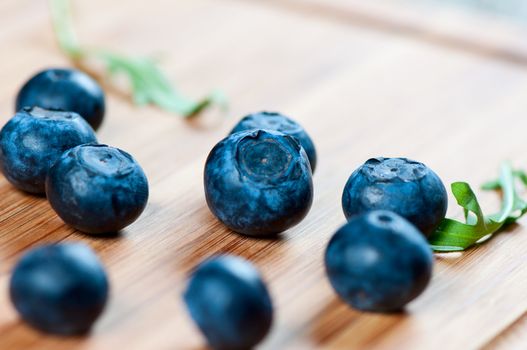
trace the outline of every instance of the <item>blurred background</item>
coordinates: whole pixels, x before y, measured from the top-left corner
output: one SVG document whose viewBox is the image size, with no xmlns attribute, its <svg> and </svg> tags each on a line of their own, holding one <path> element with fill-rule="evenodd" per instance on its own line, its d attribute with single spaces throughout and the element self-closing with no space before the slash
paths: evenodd
<svg viewBox="0 0 527 350">
<path fill-rule="evenodd" d="M 413 3 L 418 3 L 436 5 L 441 5 L 463 7 L 468 11 L 477 11 L 491 15 L 495 15 L 513 18 L 519 21 L 525 22 L 527 19 L 527 3 L 520 0 L 504 0 L 502 1 L 492 0 L 416 0 L 397 0 L 410 6 Z"/>
</svg>

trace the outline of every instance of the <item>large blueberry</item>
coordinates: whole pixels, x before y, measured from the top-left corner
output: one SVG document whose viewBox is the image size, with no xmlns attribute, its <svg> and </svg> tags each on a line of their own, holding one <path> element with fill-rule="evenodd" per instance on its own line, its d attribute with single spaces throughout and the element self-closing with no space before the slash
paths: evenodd
<svg viewBox="0 0 527 350">
<path fill-rule="evenodd" d="M 133 222 L 139 217 L 146 205 L 149 193 L 147 179 L 140 165 L 127 153 L 119 149 L 103 145 L 86 144 L 73 148 L 63 154 L 50 170 L 46 182 L 46 195 L 52 207 L 67 224 L 83 232 L 95 234 L 117 232 Z"/>
<path fill-rule="evenodd" d="M 260 129 L 275 130 L 295 137 L 304 149 L 309 159 L 312 170 L 314 173 L 316 167 L 317 159 L 316 149 L 312 140 L 302 126 L 290 118 L 279 113 L 262 111 L 264 112 L 255 113 L 245 116 L 237 123 L 231 132 L 231 134 L 242 131 Z"/>
<path fill-rule="evenodd" d="M 46 110 L 35 107 L 21 109 L 0 131 L 0 169 L 6 177 L 13 185 L 22 190 L 33 193 L 44 193 L 46 175 L 49 169 L 64 151 L 81 144 L 97 142 L 96 137 L 92 128 L 77 113 Z"/>
<path fill-rule="evenodd" d="M 356 309 L 367 311 L 382 312 L 398 311 L 409 302 L 421 294 L 428 284 L 432 273 L 433 255 L 425 239 L 415 227 L 406 220 L 393 212 L 380 210 L 353 217 L 350 221 L 337 231 L 330 241 L 325 254 L 325 262 L 327 274 L 333 287 L 342 299 Z"/>
<path fill-rule="evenodd" d="M 9 290 L 11 300 L 22 319 L 34 327 L 42 331 L 62 335 L 73 335 L 86 333 L 102 312 L 105 306 L 108 296 L 109 283 L 103 266 L 93 250 L 83 243 L 63 243 L 54 245 L 48 245 L 35 248 L 24 254 L 15 267 L 11 278 Z"/>
<path fill-rule="evenodd" d="M 246 235 L 257 236 L 277 234 L 300 222 L 309 211 L 313 197 L 312 177 L 308 159 L 303 149 L 293 137 L 275 131 L 253 130 L 233 134 L 218 143 L 209 154 L 205 167 L 204 180 L 206 198 L 209 208 L 216 217 L 232 230 Z"/>
<path fill-rule="evenodd" d="M 266 287 L 259 273 L 253 265 L 242 258 L 224 255 L 212 258 L 199 265 L 193 273 L 184 294 L 184 299 L 190 314 L 206 338 L 212 349 L 243 350 L 252 348 L 266 336 L 271 327 L 273 316 L 273 308 L 271 298 Z"/>
<path fill-rule="evenodd" d="M 440 178 L 424 164 L 404 158 L 374 158 L 367 161 L 352 173 L 345 186 L 342 198 L 342 204 L 345 216 L 349 219 L 354 216 L 372 210 L 379 209 L 390 210 L 404 217 L 416 226 L 425 236 L 429 236 L 440 223 L 445 216 L 447 208 L 447 192 Z"/>
<path fill-rule="evenodd" d="M 24 107 L 29 107 L 38 106 L 47 109 L 52 109 L 76 112 L 84 118 L 95 130 L 101 125 L 105 111 L 105 99 L 103 91 L 97 82 L 83 72 L 73 69 L 47 69 L 36 74 L 25 83 L 19 92 L 16 101 L 16 109 L 17 111 Z"/>
</svg>

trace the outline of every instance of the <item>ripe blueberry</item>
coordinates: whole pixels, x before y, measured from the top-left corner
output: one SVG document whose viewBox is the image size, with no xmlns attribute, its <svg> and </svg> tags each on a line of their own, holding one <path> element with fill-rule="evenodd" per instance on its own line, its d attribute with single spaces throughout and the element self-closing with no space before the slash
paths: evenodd
<svg viewBox="0 0 527 350">
<path fill-rule="evenodd" d="M 382 312 L 398 311 L 423 292 L 431 278 L 433 262 L 433 255 L 425 239 L 415 227 L 406 220 L 393 212 L 378 210 L 353 217 L 350 221 L 337 231 L 330 241 L 325 253 L 325 262 L 327 274 L 333 287 L 342 299 L 356 309 L 367 311 Z"/>
<path fill-rule="evenodd" d="M 73 69 L 48 69 L 38 73 L 25 83 L 19 92 L 16 101 L 16 109 L 17 111 L 24 107 L 30 107 L 37 106 L 42 108 L 69 111 L 75 112 L 82 116 L 92 127 L 95 131 L 101 125 L 105 111 L 105 100 L 103 91 L 97 82 L 83 72 Z"/>
<path fill-rule="evenodd" d="M 81 144 L 97 142 L 96 137 L 92 128 L 77 113 L 45 110 L 38 107 L 21 109 L 0 131 L 0 169 L 6 177 L 13 185 L 22 190 L 33 193 L 44 193 L 46 175 L 49 169 L 64 151 Z"/>
<path fill-rule="evenodd" d="M 279 113 L 262 111 L 264 112 L 255 113 L 248 115 L 241 119 L 235 126 L 231 132 L 231 134 L 242 131 L 260 129 L 272 130 L 281 132 L 295 137 L 304 149 L 309 159 L 312 170 L 313 173 L 316 167 L 317 159 L 316 149 L 312 140 L 302 126 L 293 120 Z"/>
<path fill-rule="evenodd" d="M 352 173 L 345 186 L 342 198 L 342 204 L 345 216 L 349 219 L 354 216 L 372 210 L 379 209 L 390 210 L 404 217 L 416 226 L 427 238 L 440 223 L 445 216 L 447 208 L 447 192 L 440 178 L 430 169 L 421 163 L 404 158 L 374 158 L 369 160 Z"/>
<path fill-rule="evenodd" d="M 266 287 L 259 273 L 252 264 L 242 258 L 224 255 L 212 258 L 199 265 L 193 273 L 184 294 L 184 300 L 191 316 L 202 332 L 213 349 L 239 350 L 252 348 L 266 336 L 271 327 L 273 316 L 273 310 L 271 298 Z"/>
<path fill-rule="evenodd" d="M 44 332 L 62 335 L 73 335 L 86 333 L 102 312 L 105 306 L 108 296 L 108 280 L 104 268 L 95 253 L 86 245 L 79 243 L 63 243 L 35 248 L 24 254 L 15 267 L 10 282 L 9 292 L 11 300 L 22 319 L 32 326 Z"/>
<path fill-rule="evenodd" d="M 145 208 L 148 197 L 148 185 L 146 176 L 137 162 L 127 153 L 119 149 L 103 145 L 86 144 L 73 148 L 64 153 L 50 170 L 46 182 L 46 195 L 52 207 L 67 224 L 83 232 L 95 234 L 117 232 L 136 220 Z"/>
<path fill-rule="evenodd" d="M 310 209 L 313 197 L 312 177 L 308 159 L 303 149 L 293 137 L 279 132 L 266 130 L 252 130 L 232 134 L 217 144 L 210 153 L 206 162 L 204 178 L 206 199 L 211 212 L 229 228 L 239 233 L 254 236 L 270 235 L 280 233 L 300 222 Z"/>
</svg>

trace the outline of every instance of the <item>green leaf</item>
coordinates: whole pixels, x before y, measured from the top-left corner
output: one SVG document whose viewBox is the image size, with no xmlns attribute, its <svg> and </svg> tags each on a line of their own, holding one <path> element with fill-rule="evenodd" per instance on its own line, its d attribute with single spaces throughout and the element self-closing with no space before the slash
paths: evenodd
<svg viewBox="0 0 527 350">
<path fill-rule="evenodd" d="M 53 27 L 60 47 L 67 55 L 73 59 L 76 59 L 82 56 L 82 50 L 80 46 L 76 35 L 73 29 L 72 19 L 70 14 L 71 12 L 70 4 L 68 0 L 50 0 L 50 7 Z"/>
<path fill-rule="evenodd" d="M 179 114 L 186 118 L 194 117 L 206 109 L 213 106 L 219 106 L 223 112 L 228 108 L 225 96 L 217 91 L 213 92 L 201 99 L 196 101 L 188 98 L 177 91 L 170 83 L 164 74 L 153 60 L 146 58 L 125 56 L 106 50 L 85 49 L 80 44 L 74 31 L 69 0 L 50 0 L 51 12 L 53 25 L 60 48 L 66 55 L 76 62 L 88 62 L 94 60 L 100 61 L 106 68 L 108 76 L 123 75 L 129 81 L 134 102 L 138 105 L 152 104 L 171 112 Z"/>
<path fill-rule="evenodd" d="M 463 182 L 452 183 L 452 191 L 457 202 L 464 209 L 465 219 L 464 223 L 453 219 L 445 218 L 429 239 L 430 244 L 433 250 L 442 252 L 461 251 L 473 246 L 488 237 L 498 232 L 503 227 L 516 221 L 527 212 L 527 203 L 519 195 L 516 189 L 515 180 L 518 179 L 527 186 L 527 175 L 522 171 L 514 171 L 508 162 L 501 166 L 499 179 L 482 185 L 484 190 L 502 190 L 502 202 L 500 211 L 491 215 L 485 216 L 481 208 L 476 196 L 469 185 Z"/>
</svg>

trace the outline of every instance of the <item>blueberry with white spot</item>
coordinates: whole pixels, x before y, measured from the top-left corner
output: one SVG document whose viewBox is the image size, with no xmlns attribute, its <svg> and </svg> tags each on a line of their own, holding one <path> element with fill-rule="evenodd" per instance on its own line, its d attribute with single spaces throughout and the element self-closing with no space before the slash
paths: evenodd
<svg viewBox="0 0 527 350">
<path fill-rule="evenodd" d="M 15 266 L 10 280 L 9 291 L 11 301 L 23 320 L 33 327 L 44 332 L 60 335 L 79 335 L 88 332 L 103 311 L 108 298 L 109 284 L 105 269 L 93 250 L 83 243 L 61 243 L 61 244 L 41 246 L 25 253 Z"/>
<path fill-rule="evenodd" d="M 45 192 L 45 179 L 49 169 L 62 154 L 66 150 L 81 144 L 98 142 L 93 129 L 77 113 L 48 110 L 44 110 L 38 107 L 21 109 L 14 117 L 10 119 L 0 132 L 0 169 L 7 179 L 16 187 L 27 192 L 40 194 Z"/>
<path fill-rule="evenodd" d="M 271 327 L 273 318 L 273 310 L 272 301 L 266 286 L 262 279 L 260 274 L 252 264 L 239 257 L 223 255 L 212 258 L 200 264 L 192 274 L 184 295 L 184 300 L 191 316 L 213 349 L 242 350 L 253 348 L 267 335 Z"/>
<path fill-rule="evenodd" d="M 29 79 L 23 86 L 19 92 L 16 99 L 16 109 L 17 111 L 24 107 L 32 107 L 37 106 L 42 108 L 75 112 L 80 115 L 96 130 L 102 123 L 105 111 L 105 98 L 104 93 L 100 86 L 96 81 L 86 74 L 76 69 L 47 69 L 38 73 Z"/>
<path fill-rule="evenodd" d="M 277 234 L 284 231 L 300 222 L 307 214 L 312 204 L 313 194 L 312 176 L 308 159 L 303 149 L 293 137 L 279 132 L 267 130 L 252 130 L 232 134 L 217 144 L 210 153 L 206 162 L 204 174 L 204 181 L 207 204 L 214 215 L 229 228 L 238 233 L 253 236 L 261 236 Z"/>
<path fill-rule="evenodd" d="M 422 293 L 431 279 L 433 263 L 433 254 L 424 237 L 411 223 L 393 212 L 379 210 L 356 216 L 337 231 L 328 244 L 325 254 L 325 266 L 331 284 L 337 293 L 346 303 L 359 310 L 377 312 L 389 312 L 400 311 L 404 306 Z"/>
<path fill-rule="evenodd" d="M 280 113 L 263 111 L 245 116 L 236 124 L 230 134 L 242 131 L 260 129 L 272 130 L 281 132 L 296 138 L 304 149 L 309 159 L 312 170 L 313 173 L 316 167 L 317 159 L 317 153 L 313 142 L 311 138 L 300 124 L 288 117 Z"/>
<path fill-rule="evenodd" d="M 402 216 L 411 222 L 427 237 L 434 231 L 446 215 L 448 200 L 446 190 L 441 180 L 432 170 L 422 163 L 404 158 L 374 158 L 369 160 L 352 173 L 345 186 L 342 198 L 342 205 L 345 215 L 348 219 L 371 210 L 390 210 Z"/>
<path fill-rule="evenodd" d="M 124 228 L 136 220 L 144 210 L 148 199 L 148 182 L 143 170 L 131 155 L 119 149 L 105 145 L 86 144 L 73 148 L 63 154 L 50 170 L 46 182 L 46 195 L 52 207 L 65 223 L 83 232 L 92 234 L 115 233 Z"/>
</svg>

